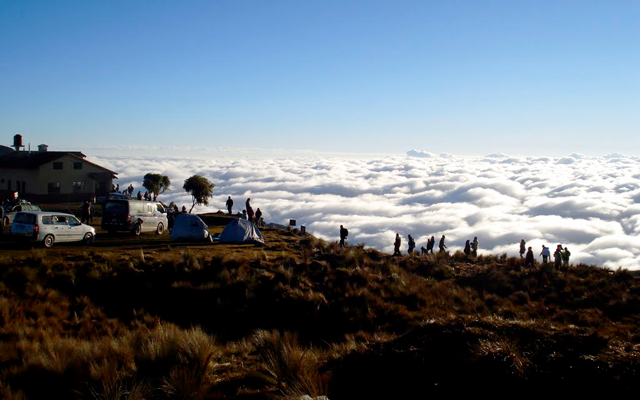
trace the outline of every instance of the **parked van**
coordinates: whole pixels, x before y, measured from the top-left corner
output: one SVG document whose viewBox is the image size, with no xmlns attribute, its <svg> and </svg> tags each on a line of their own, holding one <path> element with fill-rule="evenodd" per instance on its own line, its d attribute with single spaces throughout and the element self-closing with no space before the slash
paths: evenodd
<svg viewBox="0 0 640 400">
<path fill-rule="evenodd" d="M 129 231 L 138 236 L 141 232 L 156 232 L 158 235 L 163 233 L 168 224 L 166 211 L 163 205 L 159 202 L 140 200 L 120 200 L 110 199 L 105 201 L 103 208 L 102 222 L 101 227 L 109 233 L 117 231 Z"/>
<path fill-rule="evenodd" d="M 44 246 L 48 248 L 52 247 L 54 243 L 61 242 L 76 242 L 81 241 L 85 244 L 89 244 L 95 239 L 95 229 L 88 225 L 82 224 L 75 216 L 66 213 L 33 211 L 23 211 L 17 213 L 11 227 L 10 234 L 19 240 L 27 240 L 41 242 Z"/>
</svg>

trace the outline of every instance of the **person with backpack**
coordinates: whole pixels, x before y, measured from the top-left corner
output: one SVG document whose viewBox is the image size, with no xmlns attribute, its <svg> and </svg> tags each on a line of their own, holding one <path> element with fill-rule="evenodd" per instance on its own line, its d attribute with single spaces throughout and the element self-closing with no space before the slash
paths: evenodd
<svg viewBox="0 0 640 400">
<path fill-rule="evenodd" d="M 415 248 L 415 242 L 411 235 L 409 233 L 408 238 L 408 254 L 412 254 Z"/>
<path fill-rule="evenodd" d="M 397 234 L 396 232 L 396 236 L 394 244 L 394 251 L 393 256 L 399 256 L 401 255 L 400 250 L 401 243 L 401 239 L 398 232 Z"/>
<path fill-rule="evenodd" d="M 347 240 L 348 234 L 348 230 L 341 225 L 340 226 L 340 245 L 342 248 L 346 247 L 345 241 Z"/>
<path fill-rule="evenodd" d="M 520 251 L 519 249 L 520 258 L 524 258 L 524 255 L 526 251 L 526 243 L 524 239 L 522 239 L 520 243 Z"/>
<path fill-rule="evenodd" d="M 541 255 L 543 259 L 543 263 L 545 264 L 549 261 L 550 257 L 550 252 L 549 248 L 544 245 L 542 245 L 542 249 L 543 248 L 540 254 Z"/>
</svg>

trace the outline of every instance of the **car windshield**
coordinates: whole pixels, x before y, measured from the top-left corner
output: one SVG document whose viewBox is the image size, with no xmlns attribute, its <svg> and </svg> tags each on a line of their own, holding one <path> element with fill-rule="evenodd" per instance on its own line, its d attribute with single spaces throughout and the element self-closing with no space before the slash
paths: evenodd
<svg viewBox="0 0 640 400">
<path fill-rule="evenodd" d="M 28 224 L 35 225 L 36 221 L 36 216 L 33 214 L 21 213 L 17 213 L 15 219 L 14 218 L 14 223 Z"/>
</svg>

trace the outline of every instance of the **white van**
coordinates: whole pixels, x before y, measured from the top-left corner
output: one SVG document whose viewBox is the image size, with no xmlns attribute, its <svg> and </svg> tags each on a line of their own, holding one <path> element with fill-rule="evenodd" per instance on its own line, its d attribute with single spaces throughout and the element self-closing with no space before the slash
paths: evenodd
<svg viewBox="0 0 640 400">
<path fill-rule="evenodd" d="M 66 213 L 33 211 L 25 211 L 16 213 L 10 231 L 10 235 L 20 240 L 26 240 L 40 242 L 47 248 L 52 247 L 54 243 L 63 242 L 77 242 L 81 241 L 86 244 L 90 244 L 94 240 L 96 232 L 94 228 L 88 225 L 82 224 L 75 216 Z"/>
<path fill-rule="evenodd" d="M 110 234 L 116 231 L 128 231 L 138 235 L 143 232 L 155 232 L 158 234 L 162 234 L 168 225 L 168 221 L 166 211 L 163 205 L 158 202 L 142 200 L 125 200 L 107 199 L 103 205 L 103 211 L 101 227 Z"/>
</svg>

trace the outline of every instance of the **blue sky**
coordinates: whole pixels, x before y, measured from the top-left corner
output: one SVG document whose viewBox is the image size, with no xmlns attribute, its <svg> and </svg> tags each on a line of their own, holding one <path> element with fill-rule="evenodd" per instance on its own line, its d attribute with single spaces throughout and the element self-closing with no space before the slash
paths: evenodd
<svg viewBox="0 0 640 400">
<path fill-rule="evenodd" d="M 32 146 L 43 142 L 55 146 L 187 145 L 280 148 L 338 152 L 405 153 L 411 149 L 473 155 L 501 152 L 512 154 L 559 156 L 574 152 L 596 155 L 618 152 L 640 156 L 640 1 L 122 1 L 0 1 L 0 141 L 7 146 L 15 133 L 21 133 Z"/>
</svg>

